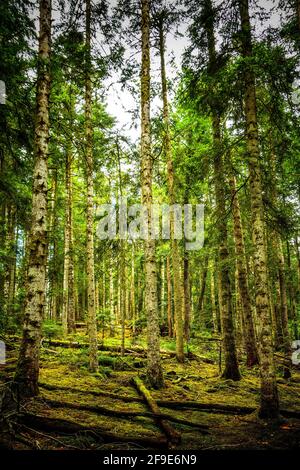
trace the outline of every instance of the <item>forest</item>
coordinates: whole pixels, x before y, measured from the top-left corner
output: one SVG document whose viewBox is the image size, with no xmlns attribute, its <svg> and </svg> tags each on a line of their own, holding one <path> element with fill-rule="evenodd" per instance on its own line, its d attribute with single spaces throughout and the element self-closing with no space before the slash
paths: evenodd
<svg viewBox="0 0 300 470">
<path fill-rule="evenodd" d="M 0 450 L 182 450 L 292 450 L 300 446 L 300 0 L 2 0 L 0 4 Z"/>
</svg>

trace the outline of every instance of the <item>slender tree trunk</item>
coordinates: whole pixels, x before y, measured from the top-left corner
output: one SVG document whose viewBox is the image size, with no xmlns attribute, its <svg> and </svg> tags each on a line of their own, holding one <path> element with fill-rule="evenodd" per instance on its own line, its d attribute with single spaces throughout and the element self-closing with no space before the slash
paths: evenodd
<svg viewBox="0 0 300 470">
<path fill-rule="evenodd" d="M 113 266 L 113 258 L 111 253 L 110 257 L 109 276 L 109 282 L 110 280 L 109 287 L 109 296 L 110 314 L 109 325 L 110 331 L 110 335 L 114 337 L 115 325 L 115 308 L 114 287 Z"/>
<path fill-rule="evenodd" d="M 58 312 L 57 306 L 58 294 L 58 286 L 57 259 L 58 255 L 57 250 L 57 238 L 56 234 L 57 226 L 57 200 L 58 190 L 57 171 L 56 167 L 52 172 L 52 180 L 51 203 L 51 208 L 49 224 L 49 229 L 50 237 L 52 245 L 52 260 L 51 275 L 49 281 L 50 298 L 51 306 L 51 318 L 56 321 Z"/>
<path fill-rule="evenodd" d="M 214 174 L 215 182 L 217 226 L 218 230 L 219 256 L 219 277 L 220 281 L 219 288 L 220 295 L 219 299 L 220 303 L 220 315 L 223 340 L 224 359 L 225 367 L 221 377 L 228 379 L 237 380 L 241 378 L 238 365 L 235 340 L 233 318 L 232 295 L 231 291 L 229 267 L 229 252 L 227 242 L 227 226 L 225 217 L 226 211 L 225 202 L 223 169 L 222 154 L 220 132 L 220 119 L 216 114 L 213 118 L 213 140 L 215 153 L 214 158 Z"/>
<path fill-rule="evenodd" d="M 172 338 L 174 333 L 173 332 L 173 322 L 172 301 L 172 287 L 171 276 L 170 263 L 170 259 L 168 255 L 166 262 L 167 278 L 167 311 L 168 331 L 169 337 Z"/>
<path fill-rule="evenodd" d="M 68 282 L 68 332 L 76 332 L 76 327 L 75 320 L 76 316 L 75 307 L 75 292 L 74 257 L 74 247 L 73 224 L 73 188 L 72 165 L 72 156 L 71 154 L 68 163 L 69 171 L 69 176 L 68 199 L 68 203 L 67 205 L 68 209 L 69 229 L 68 227 L 69 243 L 69 259 Z"/>
<path fill-rule="evenodd" d="M 185 309 L 184 326 L 184 332 L 186 341 L 190 341 L 190 335 L 191 315 L 191 310 L 190 293 L 190 289 L 189 266 L 189 256 L 188 251 L 185 251 L 184 256 L 184 305 Z"/>
<path fill-rule="evenodd" d="M 259 162 L 259 141 L 257 120 L 256 101 L 255 75 L 248 62 L 252 55 L 252 43 L 249 13 L 248 0 L 239 0 L 239 7 L 241 26 L 242 55 L 248 61 L 245 65 L 244 75 L 245 85 L 245 106 L 246 128 L 246 137 L 250 183 L 250 192 L 252 219 L 252 235 L 254 247 L 254 268 L 256 295 L 256 310 L 258 322 L 258 333 L 261 381 L 261 393 L 260 416 L 267 418 L 277 418 L 279 411 L 279 402 L 274 363 L 270 317 L 268 296 L 267 265 L 266 246 L 264 236 L 264 210 L 261 185 L 261 172 Z"/>
<path fill-rule="evenodd" d="M 85 93 L 85 131 L 86 145 L 87 195 L 87 285 L 88 307 L 88 315 L 89 351 L 89 367 L 91 371 L 96 371 L 98 367 L 97 328 L 95 302 L 95 285 L 94 262 L 94 232 L 93 228 L 94 206 L 94 192 L 93 169 L 94 165 L 93 156 L 93 138 L 92 115 L 92 94 L 91 71 L 91 0 L 86 0 L 86 50 Z"/>
<path fill-rule="evenodd" d="M 135 250 L 134 243 L 132 243 L 131 260 L 131 271 L 130 298 L 131 312 L 132 328 L 132 332 L 133 336 L 135 336 L 135 332 L 136 314 L 136 305 L 135 278 Z"/>
<path fill-rule="evenodd" d="M 125 308 L 126 300 L 126 288 L 125 281 L 126 283 L 125 270 L 125 259 L 124 240 L 120 240 L 120 308 L 121 330 L 121 353 L 123 357 L 125 350 L 125 328 L 126 312 Z"/>
<path fill-rule="evenodd" d="M 204 311 L 204 298 L 205 294 L 207 277 L 208 269 L 208 256 L 207 254 L 204 258 L 203 268 L 202 273 L 202 277 L 200 286 L 200 291 L 198 301 L 198 311 L 197 326 L 200 328 L 205 326 Z"/>
<path fill-rule="evenodd" d="M 179 246 L 174 234 L 174 214 L 172 210 L 170 216 L 171 247 L 173 274 L 174 292 L 174 313 L 176 336 L 176 355 L 178 362 L 184 362 L 184 329 L 183 318 L 184 314 L 182 292 L 182 283 L 180 265 L 181 265 L 180 258 Z M 160 40 L 159 44 L 160 48 L 161 74 L 162 93 L 163 105 L 164 135 L 164 147 L 167 163 L 167 168 L 168 188 L 170 205 L 172 206 L 176 203 L 175 196 L 174 169 L 171 142 L 169 117 L 168 102 L 168 94 L 165 63 L 165 47 L 164 26 L 163 19 L 160 20 L 159 33 Z"/>
<path fill-rule="evenodd" d="M 68 207 L 69 201 L 69 195 L 68 195 L 70 183 L 69 180 L 70 176 L 69 167 L 69 160 L 71 156 L 67 155 L 66 162 L 66 184 L 67 198 L 65 214 L 64 242 L 64 259 L 63 282 L 63 296 L 62 317 L 62 321 L 63 333 L 65 337 L 68 333 L 68 301 L 69 297 L 68 282 L 69 266 L 70 256 L 70 249 L 69 245 L 70 241 L 70 224 Z"/>
<path fill-rule="evenodd" d="M 244 238 L 239 202 L 237 193 L 235 177 L 231 177 L 230 182 L 232 197 L 233 227 L 237 265 L 238 286 L 242 308 L 244 331 L 244 338 L 247 357 L 246 363 L 249 368 L 259 363 L 258 355 L 252 312 L 248 283 L 247 268 L 245 251 Z"/>
<path fill-rule="evenodd" d="M 210 274 L 210 295 L 211 301 L 212 315 L 213 331 L 216 336 L 219 332 L 217 314 L 216 304 L 215 289 L 214 271 L 214 267 L 212 263 L 211 265 Z"/>
<path fill-rule="evenodd" d="M 298 328 L 297 315 L 296 296 L 294 287 L 293 283 L 292 272 L 291 262 L 290 249 L 290 244 L 288 240 L 286 241 L 287 251 L 287 263 L 289 275 L 288 278 L 288 286 L 290 305 L 291 318 L 293 326 L 293 332 L 294 340 L 298 340 Z"/>
<path fill-rule="evenodd" d="M 157 284 L 156 261 L 155 257 L 156 251 L 155 240 L 151 238 L 150 228 L 151 224 L 152 184 L 152 169 L 153 163 L 151 153 L 150 114 L 150 8 L 150 4 L 149 0 L 141 0 L 142 10 L 141 26 L 142 42 L 141 90 L 141 169 L 142 201 L 147 214 L 147 236 L 144 243 L 145 255 L 145 305 L 147 321 L 147 343 L 148 347 L 147 358 L 147 374 L 148 380 L 153 387 L 160 388 L 163 384 L 163 376 L 160 357 L 159 318 L 157 294 Z"/>
<path fill-rule="evenodd" d="M 277 270 L 277 278 L 275 281 L 277 285 L 278 299 L 277 307 L 275 312 L 277 320 L 277 336 L 279 349 L 282 349 L 285 355 L 285 363 L 283 371 L 285 378 L 289 378 L 291 374 L 290 366 L 292 353 L 291 348 L 290 336 L 288 324 L 288 316 L 287 293 L 284 256 L 281 237 L 277 230 L 274 228 L 271 232 L 271 238 L 272 250 L 275 256 L 275 262 Z M 270 136 L 271 145 L 270 166 L 271 183 L 270 188 L 270 198 L 275 208 L 278 204 L 278 197 L 276 185 L 276 156 L 271 131 Z"/>
<path fill-rule="evenodd" d="M 65 336 L 70 332 L 76 332 L 75 321 L 74 276 L 74 264 L 73 241 L 73 209 L 72 186 L 72 158 L 70 144 L 68 144 L 66 159 L 66 204 L 65 223 L 64 246 L 64 265 L 63 288 L 63 304 L 62 319 L 63 331 Z"/>
<path fill-rule="evenodd" d="M 226 215 L 225 194 L 224 188 L 225 184 L 223 162 L 223 153 L 221 141 L 220 118 L 220 114 L 217 107 L 217 103 L 211 107 L 213 134 L 214 164 L 214 172 L 215 188 L 217 227 L 219 250 L 218 254 L 219 262 L 219 292 L 221 327 L 223 339 L 224 361 L 225 365 L 222 377 L 227 379 L 238 380 L 241 378 L 238 365 L 234 331 L 232 298 L 229 268 L 229 257 Z M 206 7 L 210 14 L 206 26 L 206 30 L 208 42 L 209 64 L 209 70 L 216 70 L 216 56 L 214 30 L 214 15 L 211 0 L 207 0 Z"/>
<path fill-rule="evenodd" d="M 38 394 L 38 383 L 41 329 L 45 305 L 46 277 L 47 249 L 47 187 L 48 167 L 47 163 L 48 155 L 49 127 L 49 100 L 50 82 L 49 67 L 51 32 L 51 0 L 40 0 L 39 60 L 38 65 L 38 77 L 37 86 L 35 136 L 35 162 L 33 183 L 31 228 L 29 233 L 28 285 L 23 330 L 23 334 L 14 381 L 18 386 L 20 397 L 30 397 Z"/>
<path fill-rule="evenodd" d="M 163 324 L 165 324 L 165 262 L 164 258 L 162 258 L 161 269 L 161 287 L 160 306 L 160 317 Z"/>
<path fill-rule="evenodd" d="M 0 246 L 5 246 L 6 232 L 6 216 L 5 218 L 6 210 L 6 205 L 4 201 L 1 201 L 0 212 Z M 5 272 L 1 268 L 0 273 L 0 309 L 2 315 L 3 313 L 4 316 L 5 298 Z M 5 264 L 4 256 L 3 258 L 1 255 L 1 261 Z M 2 165 L 3 167 L 3 163 L 1 161 Z"/>
<path fill-rule="evenodd" d="M 280 289 L 280 308 L 281 320 L 283 336 L 283 341 L 282 346 L 286 359 L 284 367 L 284 378 L 291 378 L 291 356 L 292 352 L 288 321 L 288 313 L 287 292 L 285 270 L 285 265 L 282 242 L 280 237 L 278 233 L 278 243 L 277 247 L 278 263 L 278 278 Z"/>
<path fill-rule="evenodd" d="M 16 248 L 17 244 L 16 235 L 16 219 L 17 213 L 16 209 L 13 205 L 9 203 L 7 213 L 7 231 L 6 235 L 7 239 L 6 242 L 8 257 L 5 285 L 5 300 L 6 312 L 9 318 L 13 313 L 13 307 L 15 291 L 16 265 Z"/>
</svg>

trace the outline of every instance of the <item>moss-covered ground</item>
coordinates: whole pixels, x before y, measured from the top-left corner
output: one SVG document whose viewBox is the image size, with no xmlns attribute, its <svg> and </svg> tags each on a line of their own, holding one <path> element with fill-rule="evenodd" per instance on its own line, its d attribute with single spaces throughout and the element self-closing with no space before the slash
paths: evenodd
<svg viewBox="0 0 300 470">
<path fill-rule="evenodd" d="M 58 431 L 53 432 L 37 430 L 30 426 L 19 425 L 17 439 L 11 443 L 13 448 L 69 449 L 112 449 L 153 448 L 165 436 L 155 420 L 148 416 L 113 416 L 114 411 L 150 412 L 130 381 L 137 374 L 144 378 L 146 359 L 141 353 L 122 356 L 117 352 L 99 351 L 100 368 L 96 374 L 88 371 L 88 352 L 85 348 L 77 349 L 55 347 L 45 342 L 42 347 L 40 377 L 40 394 L 38 398 L 31 400 L 20 408 L 24 411 L 46 417 L 66 420 L 91 428 L 96 428 L 114 437 L 108 441 L 99 434 L 81 432 L 68 435 Z M 175 358 L 163 353 L 162 359 L 166 386 L 160 390 L 150 390 L 155 400 L 186 402 L 193 401 L 208 405 L 206 410 L 180 408 L 175 410 L 160 406 L 161 411 L 186 421 L 186 424 L 171 422 L 172 426 L 181 433 L 182 441 L 176 448 L 181 449 L 275 449 L 300 448 L 300 418 L 283 418 L 279 423 L 273 424 L 260 420 L 255 412 L 246 414 L 238 413 L 228 413 L 213 408 L 215 404 L 224 405 L 243 406 L 257 408 L 259 403 L 259 373 L 257 368 L 247 369 L 244 364 L 244 356 L 240 356 L 242 380 L 238 382 L 220 379 L 219 343 L 215 341 L 198 340 L 194 339 L 189 346 L 189 350 L 201 357 L 210 358 L 212 363 L 206 363 L 201 360 L 187 359 L 185 364 L 178 364 Z M 291 380 L 284 380 L 280 374 L 280 365 L 278 365 L 278 384 L 281 408 L 300 412 L 300 371 L 294 368 Z M 8 382 L 13 374 L 17 352 L 17 344 L 8 351 L 8 359 L 6 365 L 0 367 L 0 379 L 2 383 Z M 67 406 L 69 403 L 81 406 L 104 407 L 110 411 L 109 415 L 82 409 L 73 409 Z M 163 338 L 161 348 L 165 351 L 174 351 L 174 342 Z M 105 346 L 120 346 L 120 341 L 116 338 L 104 338 Z M 208 426 L 208 433 L 204 434 L 198 428 L 189 426 L 189 422 Z M 83 332 L 68 338 L 72 340 L 86 342 L 86 337 Z M 141 337 L 135 344 L 144 347 L 146 341 Z M 56 402 L 67 403 L 65 407 L 56 407 L 51 404 Z M 126 348 L 133 347 L 130 338 L 126 338 Z M 132 401 L 122 401 L 122 397 L 131 397 Z M 140 438 L 145 438 L 145 444 L 140 443 Z"/>
</svg>

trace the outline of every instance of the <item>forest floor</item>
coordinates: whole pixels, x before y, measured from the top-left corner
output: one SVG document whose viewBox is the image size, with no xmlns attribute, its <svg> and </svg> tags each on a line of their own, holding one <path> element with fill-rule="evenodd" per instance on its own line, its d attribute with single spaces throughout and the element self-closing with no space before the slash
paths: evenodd
<svg viewBox="0 0 300 470">
<path fill-rule="evenodd" d="M 13 449 L 145 449 L 166 448 L 170 445 L 158 421 L 151 416 L 149 408 L 132 383 L 134 376 L 144 378 L 146 358 L 142 349 L 146 343 L 142 337 L 133 346 L 130 339 L 126 339 L 126 347 L 133 351 L 122 357 L 118 351 L 99 351 L 100 368 L 98 373 L 92 374 L 88 369 L 88 357 L 86 348 L 72 348 L 60 347 L 50 341 L 43 341 L 40 374 L 40 396 L 20 405 L 20 417 L 12 418 L 14 432 L 4 441 Z M 165 352 L 162 359 L 165 377 L 165 387 L 161 390 L 151 390 L 152 397 L 156 400 L 161 412 L 167 416 L 168 423 L 181 434 L 181 442 L 170 446 L 178 449 L 287 449 L 300 447 L 300 370 L 295 368 L 291 379 L 285 380 L 278 376 L 281 410 L 288 410 L 278 424 L 272 425 L 257 418 L 256 409 L 259 402 L 259 374 L 257 368 L 246 369 L 241 358 L 242 381 L 237 382 L 219 379 L 219 342 L 193 340 L 190 348 L 196 356 L 186 360 L 185 364 L 178 364 L 174 356 L 174 341 L 163 339 L 161 347 Z M 13 374 L 16 361 L 18 340 L 14 339 L 11 343 L 6 364 L 0 367 L 0 380 L 2 384 L 9 382 Z M 120 341 L 113 338 L 105 338 L 103 345 L 112 347 L 119 345 Z M 67 339 L 79 342 L 86 342 L 87 338 L 82 332 Z"/>
</svg>

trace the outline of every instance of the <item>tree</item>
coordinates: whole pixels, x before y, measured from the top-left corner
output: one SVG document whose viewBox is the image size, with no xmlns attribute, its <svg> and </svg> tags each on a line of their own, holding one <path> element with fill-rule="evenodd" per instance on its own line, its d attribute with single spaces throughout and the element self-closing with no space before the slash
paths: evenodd
<svg viewBox="0 0 300 470">
<path fill-rule="evenodd" d="M 89 354 L 89 366 L 91 371 L 96 371 L 98 367 L 97 327 L 96 320 L 95 291 L 94 256 L 94 226 L 93 222 L 94 210 L 94 193 L 93 170 L 94 166 L 93 157 L 93 139 L 92 116 L 92 93 L 91 70 L 91 4 L 90 0 L 86 0 L 86 19 L 85 30 L 86 34 L 85 41 L 86 54 L 85 71 L 85 146 L 86 168 L 87 196 L 87 211 L 86 215 L 87 233 L 87 240 L 86 244 L 87 256 L 87 285 L 88 307 L 88 330 L 90 347 Z"/>
<path fill-rule="evenodd" d="M 168 10 L 162 9 L 155 13 L 154 23 L 155 23 L 158 31 L 161 75 L 161 81 L 163 108 L 164 133 L 163 142 L 167 165 L 168 192 L 170 205 L 174 207 L 176 203 L 174 165 L 172 153 L 170 125 L 167 82 L 165 60 L 165 30 L 171 24 L 168 20 Z M 181 264 L 179 246 L 178 241 L 175 237 L 174 218 L 174 211 L 171 209 L 170 218 L 170 225 L 171 247 L 174 285 L 174 312 L 176 339 L 176 355 L 178 362 L 184 362 L 184 339 L 183 328 L 184 306 L 184 299 L 182 298 L 183 286 L 181 271 Z"/>
<path fill-rule="evenodd" d="M 241 33 L 240 37 L 242 52 L 242 56 L 244 60 L 244 92 L 247 153 L 249 172 L 249 183 L 251 203 L 253 244 L 255 248 L 254 257 L 255 284 L 256 294 L 256 311 L 258 322 L 258 333 L 261 379 L 261 393 L 260 416 L 267 418 L 277 418 L 279 410 L 278 395 L 274 364 L 268 294 L 266 246 L 264 231 L 264 209 L 261 184 L 261 173 L 259 161 L 260 151 L 257 118 L 256 97 L 255 74 L 251 66 L 252 48 L 252 42 L 248 0 L 239 0 L 238 4 L 241 24 Z"/>
<path fill-rule="evenodd" d="M 234 234 L 237 265 L 238 284 L 243 314 L 244 338 L 247 356 L 247 360 L 246 363 L 248 367 L 258 364 L 258 354 L 256 344 L 256 338 L 253 320 L 252 311 L 251 300 L 249 291 L 247 267 L 245 251 L 244 238 L 241 216 L 235 177 L 233 175 L 230 179 L 230 183 L 232 195 L 233 228 Z"/>
<path fill-rule="evenodd" d="M 36 100 L 35 145 L 35 160 L 32 201 L 32 217 L 28 243 L 28 289 L 26 297 L 25 317 L 23 327 L 23 334 L 14 381 L 18 386 L 19 393 L 23 397 L 37 396 L 38 390 L 39 360 L 40 351 L 41 327 L 44 315 L 45 305 L 47 249 L 47 196 L 48 186 L 47 182 L 48 172 L 47 160 L 48 156 L 49 126 L 49 103 L 50 81 L 49 69 L 51 37 L 51 0 L 40 0 L 39 52 L 37 91 Z"/>
<path fill-rule="evenodd" d="M 163 384 L 163 376 L 160 358 L 159 327 L 159 317 L 157 291 L 157 278 L 155 252 L 155 240 L 151 238 L 151 216 L 152 194 L 152 166 L 150 124 L 150 15 L 149 0 L 142 0 L 141 4 L 142 8 L 141 17 L 142 51 L 141 76 L 141 174 L 142 200 L 147 216 L 147 229 L 146 238 L 144 243 L 145 257 L 145 305 L 147 320 L 147 344 L 148 348 L 147 357 L 147 374 L 148 380 L 153 387 L 160 388 Z"/>
</svg>

